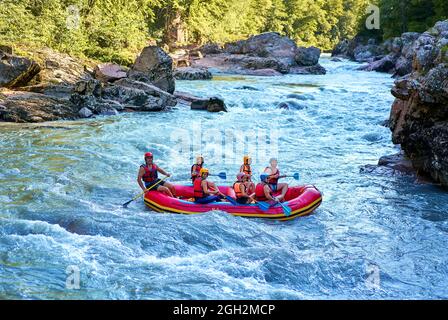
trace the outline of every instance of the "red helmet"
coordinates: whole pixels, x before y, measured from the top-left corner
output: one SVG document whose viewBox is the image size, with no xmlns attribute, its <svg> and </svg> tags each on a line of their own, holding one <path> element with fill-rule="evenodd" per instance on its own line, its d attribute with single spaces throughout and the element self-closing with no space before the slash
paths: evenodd
<svg viewBox="0 0 448 320">
<path fill-rule="evenodd" d="M 145 152 L 145 158 L 149 157 L 153 157 L 153 154 L 151 152 L 147 152 L 146 154 Z"/>
</svg>

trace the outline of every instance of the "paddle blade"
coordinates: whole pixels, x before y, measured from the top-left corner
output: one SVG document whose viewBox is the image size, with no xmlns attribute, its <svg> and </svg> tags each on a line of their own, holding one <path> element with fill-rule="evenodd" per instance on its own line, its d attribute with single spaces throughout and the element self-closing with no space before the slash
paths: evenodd
<svg viewBox="0 0 448 320">
<path fill-rule="evenodd" d="M 296 180 L 300 180 L 300 174 L 298 173 L 294 173 L 293 178 Z"/>
<path fill-rule="evenodd" d="M 258 200 L 257 204 L 260 209 L 264 211 L 268 210 L 270 207 L 271 206 L 267 203 L 265 202 L 259 202 Z"/>
<path fill-rule="evenodd" d="M 227 178 L 226 173 L 224 172 L 222 172 L 218 174 L 218 177 L 224 180 Z"/>
<path fill-rule="evenodd" d="M 291 208 L 290 208 L 282 203 L 279 204 L 282 206 L 284 213 L 286 216 L 290 216 L 292 211 Z"/>
<path fill-rule="evenodd" d="M 238 203 L 237 204 L 236 200 L 229 196 L 226 196 L 226 198 L 228 201 L 234 205 L 237 205 Z"/>
<path fill-rule="evenodd" d="M 124 208 L 127 208 L 128 206 L 133 200 L 131 200 L 127 202 L 122 205 Z"/>
</svg>

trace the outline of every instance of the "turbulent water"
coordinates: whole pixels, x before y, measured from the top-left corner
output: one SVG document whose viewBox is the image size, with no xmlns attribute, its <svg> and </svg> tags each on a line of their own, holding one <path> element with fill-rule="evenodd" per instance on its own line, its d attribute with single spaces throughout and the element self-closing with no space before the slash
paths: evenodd
<svg viewBox="0 0 448 320">
<path fill-rule="evenodd" d="M 448 194 L 432 185 L 417 184 L 411 176 L 360 173 L 360 168 L 367 164 L 375 164 L 380 156 L 398 152 L 391 142 L 390 131 L 382 125 L 388 117 L 393 97 L 389 94 L 393 81 L 387 74 L 355 71 L 358 65 L 348 62 L 337 63 L 322 59 L 329 73 L 324 76 L 306 76 L 256 77 L 216 75 L 213 81 L 176 82 L 178 90 L 204 96 L 220 96 L 227 102 L 229 112 L 215 114 L 191 111 L 182 106 L 165 113 L 130 113 L 90 120 L 19 125 L 0 124 L 0 298 L 13 299 L 306 299 L 448 298 Z M 174 175 L 171 181 L 188 182 L 189 169 L 195 155 L 201 151 L 213 173 L 226 172 L 229 177 L 223 184 L 231 184 L 245 151 L 253 155 L 256 174 L 264 167 L 270 156 L 277 156 L 283 173 L 301 173 L 300 181 L 286 180 L 289 184 L 314 183 L 324 194 L 323 204 L 313 215 L 288 222 L 278 222 L 234 217 L 219 211 L 193 216 L 154 213 L 146 208 L 140 199 L 124 210 L 121 205 L 137 193 L 136 174 L 145 151 L 153 151 L 157 164 Z M 290 105 L 289 109 L 277 108 L 285 100 Z M 80 278 L 79 290 L 75 284 L 78 270 Z"/>
</svg>

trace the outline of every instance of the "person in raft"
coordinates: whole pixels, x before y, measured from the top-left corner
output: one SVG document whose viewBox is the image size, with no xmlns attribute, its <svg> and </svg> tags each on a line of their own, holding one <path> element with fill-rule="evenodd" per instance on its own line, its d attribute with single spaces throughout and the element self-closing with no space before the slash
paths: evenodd
<svg viewBox="0 0 448 320">
<path fill-rule="evenodd" d="M 248 195 L 250 194 L 246 191 L 248 190 L 247 183 L 248 182 L 250 177 L 249 175 L 242 172 L 241 172 L 237 174 L 237 181 L 233 184 L 233 188 L 235 192 L 236 197 L 236 201 L 240 204 L 247 204 L 252 203 L 253 199 L 253 195 Z"/>
<path fill-rule="evenodd" d="M 203 167 L 200 171 L 200 176 L 194 182 L 193 186 L 195 202 L 201 204 L 207 204 L 213 202 L 219 201 L 226 196 L 218 190 L 220 189 L 211 187 L 210 182 L 206 181 L 209 174 L 209 170 Z"/>
<path fill-rule="evenodd" d="M 157 186 L 150 190 L 162 192 L 166 194 L 171 197 L 175 197 L 175 189 L 173 185 L 167 182 L 163 181 L 159 182 L 158 174 L 159 172 L 165 176 L 170 177 L 171 175 L 156 165 L 153 161 L 153 155 L 150 151 L 145 154 L 145 164 L 142 164 L 140 167 L 137 180 L 139 185 L 143 191 L 157 184 Z"/>
<path fill-rule="evenodd" d="M 204 158 L 202 155 L 198 155 L 196 159 L 196 163 L 192 165 L 191 170 L 191 175 L 192 182 L 193 184 L 196 179 L 196 178 L 200 177 L 200 171 L 202 168 L 204 164 Z"/>
<path fill-rule="evenodd" d="M 269 162 L 270 166 L 265 168 L 264 173 L 267 173 L 269 176 L 269 183 L 271 188 L 273 192 L 281 191 L 281 195 L 277 197 L 279 200 L 283 200 L 288 190 L 288 184 L 284 183 L 278 183 L 279 179 L 284 177 L 286 176 L 280 176 L 280 172 L 278 168 L 277 169 L 278 162 L 276 158 L 271 158 Z"/>
<path fill-rule="evenodd" d="M 276 197 L 273 196 L 273 191 L 269 182 L 269 175 L 266 173 L 262 173 L 260 176 L 260 183 L 257 184 L 255 190 L 255 196 L 257 201 L 266 201 L 279 202 L 280 200 Z"/>
<path fill-rule="evenodd" d="M 255 185 L 252 181 L 251 179 L 252 175 L 252 171 L 251 167 L 252 159 L 247 155 L 246 154 L 243 158 L 243 165 L 241 165 L 240 170 L 240 172 L 245 173 L 247 176 L 248 174 L 248 180 L 245 184 L 248 189 L 248 193 L 250 194 L 255 192 Z"/>
</svg>

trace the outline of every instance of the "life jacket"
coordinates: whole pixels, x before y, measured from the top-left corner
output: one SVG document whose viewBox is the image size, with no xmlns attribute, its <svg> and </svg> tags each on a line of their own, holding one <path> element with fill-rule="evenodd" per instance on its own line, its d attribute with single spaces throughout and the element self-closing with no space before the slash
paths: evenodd
<svg viewBox="0 0 448 320">
<path fill-rule="evenodd" d="M 255 191 L 256 199 L 259 201 L 268 201 L 267 197 L 265 195 L 264 190 L 264 186 L 267 184 L 262 183 L 258 183 L 256 186 Z"/>
<path fill-rule="evenodd" d="M 201 198 L 205 197 L 205 193 L 204 192 L 201 183 L 202 185 L 202 178 L 198 178 L 194 180 L 193 186 L 194 194 L 194 198 Z"/>
<path fill-rule="evenodd" d="M 244 184 L 241 182 L 236 182 L 233 184 L 233 188 L 235 192 L 236 198 L 240 198 L 244 197 L 243 194 L 242 189 L 241 189 Z"/>
<path fill-rule="evenodd" d="M 252 174 L 251 166 L 246 164 L 243 164 L 242 168 L 242 172 L 243 172 L 249 175 L 253 175 Z"/>
<path fill-rule="evenodd" d="M 200 169 L 202 168 L 202 163 L 201 165 L 195 164 L 193 164 L 191 168 L 191 178 L 193 182 L 198 178 L 200 173 Z M 196 165 L 196 170 L 194 170 L 194 169 Z"/>
<path fill-rule="evenodd" d="M 280 172 L 278 168 L 277 167 L 277 172 L 272 174 L 272 175 L 269 176 L 269 184 L 278 184 L 278 180 L 279 180 L 278 178 L 274 178 L 271 176 L 276 175 L 278 174 L 280 177 Z M 266 169 L 270 169 L 270 167 L 266 167 Z"/>
<path fill-rule="evenodd" d="M 150 169 L 146 164 L 140 166 L 145 169 L 145 173 L 142 178 L 144 182 L 145 182 L 149 183 L 157 180 L 158 179 L 158 175 L 157 166 L 158 165 L 152 164 Z"/>
</svg>

